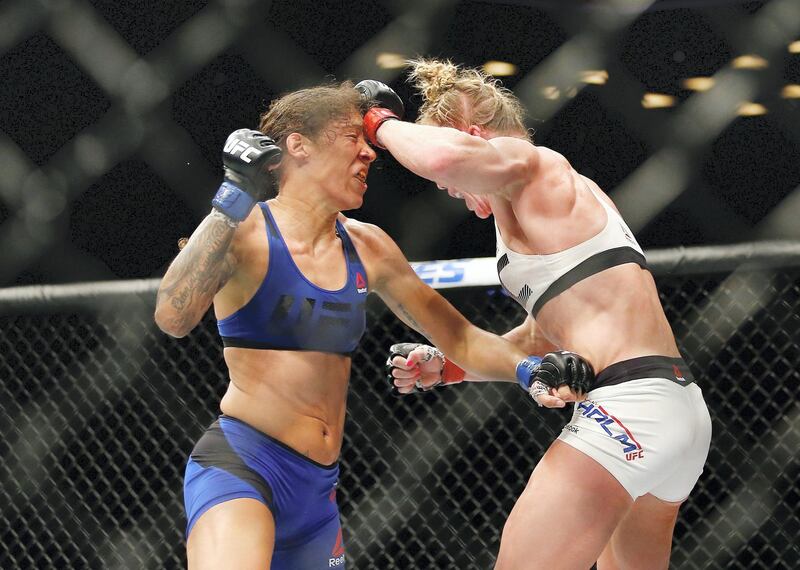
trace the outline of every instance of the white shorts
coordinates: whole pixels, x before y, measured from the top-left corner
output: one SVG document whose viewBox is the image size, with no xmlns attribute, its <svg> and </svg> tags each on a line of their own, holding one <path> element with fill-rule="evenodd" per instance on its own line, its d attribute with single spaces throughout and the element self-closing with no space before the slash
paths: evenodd
<svg viewBox="0 0 800 570">
<path fill-rule="evenodd" d="M 679 502 L 687 498 L 702 472 L 709 451 L 711 435 L 711 420 L 700 389 L 690 378 L 688 382 L 675 372 L 687 385 L 663 377 L 641 378 L 594 389 L 589 392 L 585 401 L 576 404 L 571 421 L 564 427 L 559 439 L 594 459 L 615 477 L 634 499 L 648 493 L 664 501 Z"/>
</svg>

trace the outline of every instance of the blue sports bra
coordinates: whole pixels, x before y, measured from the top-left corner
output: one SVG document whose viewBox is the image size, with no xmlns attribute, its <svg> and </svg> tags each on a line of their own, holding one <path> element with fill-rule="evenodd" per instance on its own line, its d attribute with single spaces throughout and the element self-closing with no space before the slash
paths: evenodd
<svg viewBox="0 0 800 570">
<path fill-rule="evenodd" d="M 308 281 L 294 263 L 266 202 L 260 204 L 266 223 L 269 248 L 269 261 L 266 276 L 253 297 L 248 303 L 231 315 L 218 321 L 218 329 L 224 346 L 261 349 L 320 351 L 348 355 L 355 350 L 366 326 L 365 305 L 368 290 L 365 269 L 343 225 L 337 219 L 336 230 L 341 240 L 346 259 L 348 279 L 341 289 L 334 291 L 323 289 Z"/>
</svg>

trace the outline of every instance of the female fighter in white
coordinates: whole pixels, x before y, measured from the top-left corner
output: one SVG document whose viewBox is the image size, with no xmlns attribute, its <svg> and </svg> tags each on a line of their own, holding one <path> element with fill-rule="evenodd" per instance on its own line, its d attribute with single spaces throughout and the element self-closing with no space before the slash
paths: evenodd
<svg viewBox="0 0 800 570">
<path fill-rule="evenodd" d="M 597 560 L 599 568 L 655 569 L 668 567 L 672 535 L 680 504 L 686 499 L 701 474 L 710 444 L 711 422 L 702 394 L 680 355 L 640 247 L 608 196 L 591 180 L 577 173 L 560 153 L 532 144 L 523 122 L 523 109 L 518 100 L 495 80 L 477 71 L 434 60 L 412 61 L 412 76 L 424 99 L 417 125 L 394 119 L 391 112 L 376 106 L 365 115 L 365 131 L 373 144 L 387 149 L 402 165 L 461 199 L 482 219 L 493 214 L 497 232 L 497 267 L 502 285 L 529 314 L 524 323 L 506 336 L 530 354 L 561 347 L 578 352 L 592 362 L 598 377 L 585 402 L 576 403 L 573 418 L 540 461 L 504 526 L 496 569 L 588 568 Z M 398 358 L 393 359 L 396 387 L 409 392 L 421 373 Z M 436 381 L 436 363 L 425 364 L 424 386 Z"/>
</svg>

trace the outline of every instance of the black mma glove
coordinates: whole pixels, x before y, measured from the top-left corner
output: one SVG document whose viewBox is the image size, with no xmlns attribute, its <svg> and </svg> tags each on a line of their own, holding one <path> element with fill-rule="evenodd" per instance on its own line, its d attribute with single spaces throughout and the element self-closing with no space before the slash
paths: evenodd
<svg viewBox="0 0 800 570">
<path fill-rule="evenodd" d="M 256 203 L 266 197 L 269 187 L 269 167 L 279 165 L 283 152 L 273 139 L 256 130 L 248 129 L 239 129 L 228 136 L 223 151 L 224 181 L 212 201 L 212 206 L 237 223 L 245 219 Z"/>
<path fill-rule="evenodd" d="M 354 87 L 361 94 L 362 100 L 367 108 L 376 107 L 386 108 L 395 114 L 398 118 L 402 118 L 404 113 L 404 104 L 397 94 L 387 85 L 379 81 L 373 80 L 363 80 Z"/>
<path fill-rule="evenodd" d="M 383 148 L 377 141 L 377 129 L 388 120 L 400 120 L 404 113 L 404 106 L 402 101 L 396 93 L 388 86 L 381 82 L 373 80 L 365 80 L 358 83 L 355 88 L 361 95 L 363 103 L 368 107 L 364 114 L 364 133 L 372 145 Z"/>
<path fill-rule="evenodd" d="M 578 354 L 563 350 L 546 353 L 532 378 L 532 382 L 539 381 L 549 388 L 558 388 L 565 385 L 577 395 L 582 396 L 590 391 L 595 379 L 595 375 L 592 365 Z"/>
</svg>

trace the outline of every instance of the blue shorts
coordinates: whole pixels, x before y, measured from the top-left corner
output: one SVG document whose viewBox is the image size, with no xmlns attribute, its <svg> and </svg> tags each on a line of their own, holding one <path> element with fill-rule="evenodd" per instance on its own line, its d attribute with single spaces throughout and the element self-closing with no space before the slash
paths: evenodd
<svg viewBox="0 0 800 570">
<path fill-rule="evenodd" d="M 327 466 L 316 463 L 280 442 L 237 419 L 222 414 L 206 431 L 198 441 L 187 464 L 184 483 L 184 501 L 188 521 L 186 533 L 187 538 L 199 516 L 215 505 L 237 498 L 253 498 L 263 503 L 270 509 L 275 521 L 275 542 L 271 570 L 310 570 L 334 568 L 340 570 L 345 568 L 344 546 L 335 490 L 339 472 L 338 463 Z"/>
</svg>

